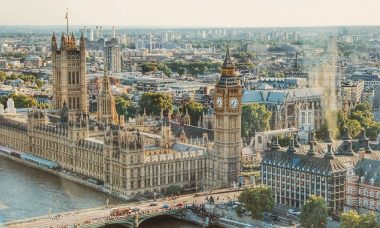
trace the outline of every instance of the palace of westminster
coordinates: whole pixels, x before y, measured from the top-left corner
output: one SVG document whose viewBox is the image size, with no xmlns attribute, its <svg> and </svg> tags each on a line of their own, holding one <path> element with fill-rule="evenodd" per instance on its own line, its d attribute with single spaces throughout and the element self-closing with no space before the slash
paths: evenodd
<svg viewBox="0 0 380 228">
<path fill-rule="evenodd" d="M 170 185 L 179 185 L 185 189 L 201 189 L 205 190 L 231 186 L 238 181 L 244 159 L 241 158 L 247 148 L 243 146 L 241 135 L 241 119 L 244 96 L 242 83 L 235 73 L 235 68 L 231 60 L 228 47 L 222 67 L 220 80 L 215 87 L 214 98 L 214 115 L 211 120 L 213 129 L 191 126 L 187 111 L 181 124 L 171 119 L 172 115 L 171 110 L 162 110 L 160 117 L 152 117 L 145 114 L 137 116 L 134 123 L 126 125 L 123 118 L 116 114 L 115 100 L 111 90 L 109 78 L 106 69 L 102 81 L 102 85 L 97 98 L 97 114 L 88 113 L 85 43 L 83 34 L 77 47 L 74 35 L 62 35 L 59 47 L 54 34 L 52 38 L 53 82 L 53 112 L 34 108 L 29 109 L 27 115 L 16 113 L 11 103 L 7 105 L 8 113 L 0 104 L 0 144 L 56 163 L 63 169 L 103 182 L 106 189 L 115 194 L 127 197 L 138 194 L 163 193 Z M 355 166 L 365 159 L 380 160 L 380 145 L 371 145 L 364 132 L 358 141 L 352 140 L 346 127 L 342 140 L 333 140 L 331 135 L 323 142 L 316 141 L 313 131 L 309 132 L 307 145 L 301 145 L 298 141 L 299 135 L 294 134 L 294 139 L 288 149 L 279 147 L 277 135 L 268 140 L 269 150 L 261 151 L 261 183 L 265 184 L 271 189 L 276 203 L 299 208 L 311 194 L 320 195 L 326 200 L 329 209 L 333 211 L 342 211 L 345 206 L 357 208 L 365 206 L 357 193 L 361 189 L 356 189 L 346 192 L 346 181 L 354 174 Z M 297 113 L 312 112 L 311 116 L 318 116 L 315 126 L 320 126 L 322 105 L 312 99 L 290 101 L 299 106 Z M 380 175 L 369 179 L 370 183 L 380 183 Z M 380 188 L 379 199 L 371 199 L 374 205 L 378 204 L 380 209 Z M 310 110 L 304 102 L 313 102 Z"/>
<path fill-rule="evenodd" d="M 53 84 L 53 112 L 31 107 L 27 115 L 0 112 L 0 144 L 45 159 L 56 162 L 62 169 L 77 173 L 83 176 L 104 182 L 104 186 L 110 191 L 116 194 L 126 196 L 156 192 L 163 192 L 169 186 L 174 184 L 189 189 L 209 189 L 228 186 L 237 181 L 240 170 L 240 159 L 242 147 L 241 130 L 241 120 L 243 88 L 239 79 L 235 75 L 235 69 L 230 58 L 228 49 L 222 68 L 222 76 L 215 89 L 215 124 L 213 132 L 208 129 L 198 128 L 197 140 L 189 139 L 182 124 L 174 130 L 175 125 L 171 119 L 171 110 L 162 110 L 160 117 L 149 117 L 144 114 L 137 117 L 134 126 L 126 126 L 123 118 L 116 114 L 115 100 L 111 90 L 108 75 L 105 69 L 98 97 L 96 116 L 88 113 L 85 41 L 83 34 L 77 46 L 74 35 L 62 34 L 60 46 L 54 34 L 52 38 Z M 147 123 L 149 118 L 154 119 L 156 124 Z"/>
</svg>

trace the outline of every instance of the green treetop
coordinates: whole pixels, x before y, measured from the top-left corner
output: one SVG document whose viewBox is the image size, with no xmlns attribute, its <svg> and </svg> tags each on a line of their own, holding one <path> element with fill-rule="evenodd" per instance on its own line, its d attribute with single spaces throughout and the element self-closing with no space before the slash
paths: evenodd
<svg viewBox="0 0 380 228">
<path fill-rule="evenodd" d="M 139 106 L 141 110 L 145 109 L 148 115 L 156 115 L 156 116 L 160 115 L 162 109 L 166 111 L 170 110 L 171 112 L 173 109 L 173 105 L 171 97 L 168 94 L 149 92 L 145 92 L 147 93 L 143 93 L 141 98 L 139 102 Z"/>
<path fill-rule="evenodd" d="M 301 225 L 306 228 L 325 228 L 327 225 L 327 218 L 328 214 L 327 206 L 325 201 L 322 197 L 318 196 L 311 195 L 304 205 L 303 205 L 301 209 L 301 213 L 300 217 Z"/>
<path fill-rule="evenodd" d="M 246 189 L 242 192 L 238 199 L 240 203 L 242 203 L 246 209 L 250 211 L 253 218 L 257 219 L 261 219 L 263 216 L 263 212 L 268 212 L 272 210 L 274 206 L 274 200 L 272 196 L 271 190 L 269 187 L 262 185 L 259 186 L 254 188 Z"/>
</svg>

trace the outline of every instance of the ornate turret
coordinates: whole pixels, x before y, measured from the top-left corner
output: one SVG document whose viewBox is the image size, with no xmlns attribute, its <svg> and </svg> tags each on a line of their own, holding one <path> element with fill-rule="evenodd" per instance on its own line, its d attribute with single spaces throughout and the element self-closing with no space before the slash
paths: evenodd
<svg viewBox="0 0 380 228">
<path fill-rule="evenodd" d="M 97 106 L 98 122 L 101 124 L 115 124 L 119 123 L 119 121 L 116 110 L 115 100 L 113 96 L 112 91 L 110 87 L 110 83 L 108 74 L 106 66 L 105 65 L 104 72 L 104 76 L 103 76 L 101 89 L 99 93 L 99 95 L 97 99 L 97 103 L 98 107 Z"/>
<path fill-rule="evenodd" d="M 85 40 L 83 33 L 82 32 L 80 39 L 80 47 L 81 51 L 83 49 L 84 51 L 86 47 Z"/>
<path fill-rule="evenodd" d="M 294 139 L 290 139 L 290 143 L 288 149 L 287 148 L 287 153 L 292 154 L 296 152 L 296 149 L 294 143 Z"/>
<path fill-rule="evenodd" d="M 334 141 L 332 137 L 332 133 L 331 129 L 328 129 L 328 136 L 325 140 L 326 143 L 333 143 Z"/>
<path fill-rule="evenodd" d="M 166 147 L 164 148 L 168 148 L 170 147 L 172 143 L 171 128 L 170 123 L 171 111 L 169 110 L 168 109 L 167 116 L 164 116 L 162 120 L 162 127 L 161 125 L 162 131 L 162 136 L 163 138 L 161 146 Z M 161 108 L 161 112 L 163 116 L 163 111 Z"/>
<path fill-rule="evenodd" d="M 327 151 L 324 156 L 325 159 L 334 159 L 335 157 L 332 150 L 332 144 L 328 144 L 327 147 Z"/>
<path fill-rule="evenodd" d="M 372 153 L 372 150 L 369 144 L 369 140 L 366 136 L 366 130 L 363 128 L 361 135 L 359 139 L 360 146 L 363 148 L 364 148 L 365 153 L 369 154 Z"/>
<path fill-rule="evenodd" d="M 276 136 L 272 138 L 272 142 L 271 149 L 274 150 L 280 150 L 281 148 L 281 147 L 278 142 L 278 136 Z"/>
<path fill-rule="evenodd" d="M 225 57 L 224 61 L 222 65 L 222 76 L 235 76 L 235 68 L 233 63 L 232 62 L 230 55 L 229 47 L 227 44 L 227 48 Z"/>
<path fill-rule="evenodd" d="M 344 136 L 343 134 L 344 146 L 345 144 L 343 154 L 349 156 L 354 156 L 355 154 L 352 147 L 352 139 L 349 133 L 348 127 L 346 126 L 344 126 Z"/>
<path fill-rule="evenodd" d="M 183 127 L 181 127 L 181 131 L 179 136 L 179 140 L 183 143 L 187 143 L 188 141 L 186 134 Z"/>
<path fill-rule="evenodd" d="M 56 51 L 58 47 L 57 46 L 57 42 L 56 37 L 54 32 L 53 31 L 52 42 L 52 51 Z"/>
<path fill-rule="evenodd" d="M 65 41 L 65 36 L 63 32 L 62 31 L 61 40 L 61 49 L 64 49 L 65 47 L 66 42 Z"/>
<path fill-rule="evenodd" d="M 312 156 L 316 155 L 315 148 L 316 143 L 315 132 L 313 131 L 309 133 L 309 149 L 307 153 L 308 155 Z"/>
<path fill-rule="evenodd" d="M 294 133 L 293 137 L 294 139 L 294 146 L 298 148 L 300 145 L 299 141 L 298 140 L 299 136 L 298 138 L 298 133 Z"/>
<path fill-rule="evenodd" d="M 191 124 L 191 120 L 190 116 L 188 112 L 188 108 L 186 108 L 186 112 L 184 118 L 184 124 L 186 125 L 190 125 Z"/>
</svg>

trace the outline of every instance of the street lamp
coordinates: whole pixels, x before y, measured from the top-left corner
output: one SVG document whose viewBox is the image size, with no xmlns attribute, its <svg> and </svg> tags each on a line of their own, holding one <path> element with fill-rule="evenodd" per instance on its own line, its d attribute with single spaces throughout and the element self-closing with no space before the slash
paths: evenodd
<svg viewBox="0 0 380 228">
<path fill-rule="evenodd" d="M 109 208 L 109 201 L 110 201 L 108 197 L 106 200 L 106 207 Z"/>
</svg>

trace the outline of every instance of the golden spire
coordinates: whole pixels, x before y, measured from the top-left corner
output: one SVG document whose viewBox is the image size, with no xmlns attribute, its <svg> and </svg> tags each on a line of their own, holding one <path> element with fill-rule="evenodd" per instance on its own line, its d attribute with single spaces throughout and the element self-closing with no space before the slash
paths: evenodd
<svg viewBox="0 0 380 228">
<path fill-rule="evenodd" d="M 232 77 L 235 76 L 235 68 L 233 63 L 232 62 L 229 51 L 229 47 L 227 44 L 227 48 L 225 58 L 223 64 L 221 68 L 222 68 L 221 72 L 222 76 L 228 76 Z"/>
</svg>

